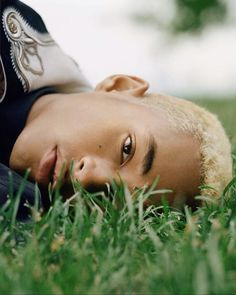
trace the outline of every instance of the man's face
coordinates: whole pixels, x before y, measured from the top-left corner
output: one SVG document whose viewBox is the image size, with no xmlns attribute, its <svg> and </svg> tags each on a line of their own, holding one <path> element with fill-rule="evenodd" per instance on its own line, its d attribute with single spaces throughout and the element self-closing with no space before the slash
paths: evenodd
<svg viewBox="0 0 236 295">
<path fill-rule="evenodd" d="M 28 118 L 26 126 L 16 141 L 11 155 L 10 167 L 22 174 L 27 168 L 31 168 L 30 177 L 38 182 L 44 188 L 51 182 L 55 185 L 60 174 L 62 178 L 62 184 L 67 187 L 72 178 L 78 180 L 85 189 L 98 188 L 115 180 L 119 182 L 121 178 L 127 184 L 131 191 L 144 185 L 150 186 L 157 176 L 161 176 L 157 187 L 171 189 L 178 193 L 184 192 L 188 195 L 198 194 L 199 176 L 199 161 L 200 155 L 198 142 L 191 136 L 176 131 L 166 117 L 164 112 L 160 110 L 151 110 L 137 103 L 135 98 L 117 93 L 93 92 L 87 93 L 64 95 L 50 95 L 40 98 L 34 105 Z M 72 174 L 69 173 L 72 161 Z"/>
</svg>

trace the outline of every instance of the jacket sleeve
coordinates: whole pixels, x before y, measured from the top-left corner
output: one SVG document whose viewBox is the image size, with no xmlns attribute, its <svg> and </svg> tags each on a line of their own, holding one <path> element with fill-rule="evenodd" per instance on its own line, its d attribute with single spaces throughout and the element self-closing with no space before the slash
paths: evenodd
<svg viewBox="0 0 236 295">
<path fill-rule="evenodd" d="M 30 214 L 30 210 L 28 205 L 33 206 L 35 205 L 37 200 L 39 206 L 41 207 L 41 195 L 40 191 L 36 185 L 28 181 L 23 178 L 18 174 L 6 166 L 0 163 L 0 206 L 2 207 L 7 201 L 15 198 L 18 194 L 20 189 L 22 189 L 22 193 L 20 195 L 20 199 L 17 216 L 17 220 L 25 220 L 29 218 Z"/>
</svg>

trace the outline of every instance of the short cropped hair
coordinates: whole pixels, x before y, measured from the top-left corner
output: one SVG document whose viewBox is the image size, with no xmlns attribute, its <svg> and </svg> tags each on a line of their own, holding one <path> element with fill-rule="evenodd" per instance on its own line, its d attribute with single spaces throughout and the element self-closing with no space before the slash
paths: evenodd
<svg viewBox="0 0 236 295">
<path fill-rule="evenodd" d="M 157 108 L 163 110 L 166 114 L 167 118 L 177 130 L 191 134 L 199 140 L 200 144 L 200 151 L 201 161 L 200 166 L 201 186 L 200 195 L 205 196 L 216 198 L 220 196 L 228 182 L 232 179 L 232 167 L 231 146 L 228 138 L 222 125 L 216 116 L 205 109 L 187 100 L 160 94 L 146 94 L 140 102 L 150 108 Z"/>
</svg>

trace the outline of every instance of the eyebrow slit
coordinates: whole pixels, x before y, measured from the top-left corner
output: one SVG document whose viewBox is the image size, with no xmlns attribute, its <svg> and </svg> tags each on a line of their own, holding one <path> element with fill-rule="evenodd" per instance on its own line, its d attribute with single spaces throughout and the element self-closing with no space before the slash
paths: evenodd
<svg viewBox="0 0 236 295">
<path fill-rule="evenodd" d="M 148 173 L 151 169 L 152 168 L 153 162 L 155 158 L 157 146 L 155 141 L 153 137 L 151 137 L 149 141 L 148 148 L 146 153 L 143 159 L 142 166 L 142 175 L 144 175 Z"/>
</svg>

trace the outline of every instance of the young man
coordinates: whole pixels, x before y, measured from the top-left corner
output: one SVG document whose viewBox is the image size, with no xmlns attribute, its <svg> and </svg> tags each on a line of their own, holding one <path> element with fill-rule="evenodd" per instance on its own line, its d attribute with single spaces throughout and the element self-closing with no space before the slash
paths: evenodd
<svg viewBox="0 0 236 295">
<path fill-rule="evenodd" d="M 66 198 L 73 194 L 71 179 L 78 180 L 84 188 L 90 191 L 103 189 L 106 184 L 115 181 L 119 183 L 121 179 L 132 191 L 144 185 L 148 187 L 159 177 L 157 188 L 164 188 L 173 190 L 167 197 L 171 204 L 183 202 L 194 204 L 194 196 L 205 192 L 199 188 L 204 184 L 214 186 L 215 190 L 208 190 L 208 194 L 218 194 L 230 179 L 232 172 L 229 142 L 222 127 L 215 116 L 187 101 L 166 96 L 145 94 L 148 87 L 147 82 L 134 76 L 116 75 L 107 78 L 93 90 L 80 71 L 77 64 L 63 53 L 48 32 L 40 16 L 30 8 L 18 0 L 2 0 L 1 13 L 1 48 L 0 71 L 1 78 L 0 97 L 0 134 L 1 138 L 0 149 L 0 194 L 1 202 L 5 203 L 8 193 L 8 173 L 10 169 L 14 171 L 14 191 L 18 190 L 21 176 L 30 167 L 30 179 L 32 183 L 28 182 L 23 195 L 23 201 L 34 202 L 34 181 L 38 184 L 41 192 L 47 189 L 50 182 L 55 188 L 60 174 L 62 186 L 62 195 Z M 158 195 L 146 202 L 156 204 L 160 201 Z M 42 194 L 42 202 L 47 203 L 46 196 Z M 69 168 L 73 162 L 71 174 Z"/>
</svg>

